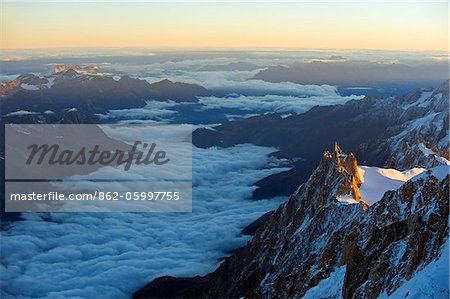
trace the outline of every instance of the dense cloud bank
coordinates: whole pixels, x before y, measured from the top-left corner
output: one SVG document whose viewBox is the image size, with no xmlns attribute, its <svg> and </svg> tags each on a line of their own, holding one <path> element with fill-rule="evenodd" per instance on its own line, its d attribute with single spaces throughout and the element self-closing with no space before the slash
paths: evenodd
<svg viewBox="0 0 450 299">
<path fill-rule="evenodd" d="M 193 213 L 84 213 L 26 214 L 27 221 L 13 223 L 9 231 L 2 231 L 1 283 L 2 297 L 51 297 L 55 296 L 93 298 L 103 297 L 114 298 L 124 298 L 153 278 L 166 274 L 178 276 L 204 274 L 213 270 L 227 251 L 243 245 L 250 238 L 239 235 L 242 228 L 264 213 L 277 207 L 281 200 L 254 201 L 248 200 L 254 188 L 251 184 L 261 178 L 284 169 L 279 167 L 270 169 L 264 168 L 267 163 L 277 163 L 266 156 L 275 149 L 245 145 L 225 149 L 194 149 L 193 156 Z"/>
</svg>

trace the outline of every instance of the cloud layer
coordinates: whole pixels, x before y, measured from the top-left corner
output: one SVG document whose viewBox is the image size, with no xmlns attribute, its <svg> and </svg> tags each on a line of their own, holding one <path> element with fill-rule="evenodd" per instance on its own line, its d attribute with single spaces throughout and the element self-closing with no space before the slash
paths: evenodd
<svg viewBox="0 0 450 299">
<path fill-rule="evenodd" d="M 131 293 L 153 278 L 163 275 L 175 275 L 180 276 L 204 274 L 214 269 L 218 264 L 218 259 L 230 250 L 243 245 L 249 239 L 239 234 L 243 227 L 265 212 L 275 208 L 280 204 L 280 199 L 257 201 L 248 200 L 253 189 L 251 183 L 284 168 L 264 168 L 271 160 L 266 155 L 275 149 L 245 145 L 225 149 L 193 149 L 193 176 L 193 213 L 57 213 L 49 215 L 51 222 L 41 220 L 44 215 L 26 214 L 27 220 L 14 223 L 8 231 L 2 231 L 0 276 L 2 297 L 7 298 L 33 297 L 44 298 L 65 298 L 69 297 L 92 298 L 128 298 Z"/>
<path fill-rule="evenodd" d="M 337 95 L 303 97 L 287 96 L 274 95 L 254 96 L 249 96 L 239 95 L 241 96 L 223 98 L 211 97 L 204 97 L 200 98 L 200 102 L 205 106 L 199 109 L 200 110 L 218 109 L 225 108 L 232 108 L 254 113 L 258 112 L 260 114 L 269 112 L 288 113 L 302 113 L 317 105 L 325 105 L 342 104 L 352 99 L 358 99 L 362 97 L 353 96 L 345 97 Z"/>
</svg>

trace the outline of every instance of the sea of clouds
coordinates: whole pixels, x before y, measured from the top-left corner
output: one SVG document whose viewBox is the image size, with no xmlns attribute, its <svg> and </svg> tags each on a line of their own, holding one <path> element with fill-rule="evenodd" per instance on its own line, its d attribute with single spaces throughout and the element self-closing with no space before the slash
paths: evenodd
<svg viewBox="0 0 450 299">
<path fill-rule="evenodd" d="M 213 148 L 207 149 L 193 148 L 193 213 L 79 213 L 25 214 L 26 220 L 13 223 L 9 229 L 1 231 L 1 247 L 0 284 L 1 298 L 129 298 L 130 294 L 154 278 L 164 275 L 184 276 L 205 274 L 213 270 L 219 263 L 218 259 L 226 255 L 228 251 L 243 245 L 250 238 L 239 234 L 242 228 L 267 211 L 275 209 L 283 199 L 256 201 L 248 200 L 254 188 L 253 183 L 266 176 L 287 169 L 280 167 L 265 167 L 269 164 L 273 166 L 276 161 L 266 155 L 276 149 L 249 145 L 242 145 L 226 149 Z"/>
<path fill-rule="evenodd" d="M 155 124 L 168 123 L 173 115 L 177 113 L 176 111 L 169 109 L 175 107 L 177 103 L 170 101 L 147 101 L 146 106 L 141 108 L 121 109 L 111 110 L 105 114 L 96 114 L 102 119 L 111 119 L 116 120 L 117 123 L 124 124 L 132 123 L 135 124 L 139 123 L 144 124 Z"/>
<path fill-rule="evenodd" d="M 339 94 L 335 86 L 325 85 L 303 85 L 290 82 L 281 82 L 275 83 L 252 79 L 258 72 L 271 65 L 288 65 L 300 61 L 304 62 L 317 57 L 326 57 L 330 53 L 310 52 L 306 51 L 302 53 L 289 52 L 243 53 L 228 53 L 223 56 L 208 56 L 200 58 L 194 56 L 180 57 L 166 56 L 162 53 L 150 56 L 154 61 L 148 61 L 144 64 L 139 64 L 128 62 L 98 63 L 100 70 L 116 77 L 125 75 L 146 80 L 151 83 L 166 79 L 178 82 L 198 84 L 212 91 L 217 96 L 200 98 L 200 111 L 215 110 L 223 108 L 229 108 L 237 110 L 226 114 L 228 119 L 236 119 L 240 113 L 243 117 L 251 115 L 278 112 L 283 114 L 298 113 L 304 112 L 315 105 L 325 105 L 342 104 L 349 100 L 362 98 L 357 96 L 350 96 L 344 97 Z M 142 123 L 169 122 L 177 113 L 180 104 L 173 102 L 158 102 L 150 101 L 146 107 L 133 109 L 112 110 L 105 117 L 116 119 L 122 123 Z M 18 75 L 0 74 L 0 79 L 8 81 L 12 80 Z M 229 68 L 229 64 L 236 65 L 236 69 Z M 192 105 L 192 103 L 185 103 L 181 105 Z M 240 68 L 241 63 L 244 67 Z"/>
<path fill-rule="evenodd" d="M 266 212 L 276 208 L 285 198 L 257 201 L 249 200 L 254 188 L 253 183 L 271 174 L 287 170 L 267 155 L 276 149 L 247 145 L 242 145 L 224 149 L 217 148 L 203 149 L 193 148 L 193 192 L 192 213 L 81 213 L 25 214 L 26 221 L 12 223 L 9 228 L 1 231 L 0 281 L 1 297 L 10 298 L 129 298 L 132 293 L 154 278 L 164 275 L 185 276 L 205 274 L 215 269 L 219 262 L 228 252 L 245 244 L 249 237 L 240 235 L 241 229 Z M 286 114 L 303 112 L 315 105 L 326 105 L 342 103 L 357 97 L 341 97 L 333 86 L 302 85 L 288 82 L 272 83 L 251 79 L 258 71 L 272 64 L 290 64 L 298 58 L 282 54 L 272 55 L 254 52 L 252 57 L 212 57 L 204 59 L 185 59 L 161 60 L 145 65 L 111 63 L 99 65 L 100 69 L 115 75 L 129 75 L 147 80 L 152 83 L 166 78 L 175 81 L 199 84 L 221 95 L 214 97 L 201 97 L 198 104 L 187 103 L 181 105 L 193 105 L 198 112 L 216 113 L 218 109 L 230 109 L 228 119 L 272 112 Z M 169 123 L 180 112 L 178 103 L 149 101 L 146 107 L 133 109 L 114 110 L 102 117 L 114 119 L 121 123 Z M 255 65 L 255 69 L 237 70 L 223 70 L 220 66 L 247 60 Z M 201 66 L 218 65 L 217 69 L 204 71 Z"/>
<path fill-rule="evenodd" d="M 240 95 L 236 97 L 216 98 L 218 97 L 201 97 L 199 100 L 204 106 L 198 109 L 202 111 L 213 109 L 228 108 L 232 108 L 246 111 L 259 112 L 260 114 L 273 112 L 277 112 L 281 114 L 297 113 L 302 113 L 317 105 L 323 105 L 342 104 L 352 99 L 359 99 L 360 97 L 351 96 L 349 97 L 343 97 L 336 94 L 334 95 L 305 97 L 285 96 L 274 95 L 256 96 L 246 96 Z"/>
</svg>

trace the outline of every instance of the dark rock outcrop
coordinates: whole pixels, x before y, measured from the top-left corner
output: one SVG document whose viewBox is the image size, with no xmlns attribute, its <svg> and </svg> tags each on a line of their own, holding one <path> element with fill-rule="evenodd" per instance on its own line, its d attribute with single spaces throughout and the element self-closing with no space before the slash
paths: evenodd
<svg viewBox="0 0 450 299">
<path fill-rule="evenodd" d="M 198 276 L 191 278 L 176 278 L 169 276 L 165 276 L 156 279 L 143 288 L 138 291 L 134 293 L 132 298 L 136 299 L 143 298 L 141 299 L 160 298 L 196 298 L 200 296 L 200 291 L 205 285 L 209 277 L 204 277 Z"/>
<path fill-rule="evenodd" d="M 261 216 L 257 219 L 248 225 L 242 230 L 242 234 L 245 235 L 254 235 L 258 229 L 264 228 L 266 224 L 270 218 L 274 211 L 269 211 Z"/>
</svg>

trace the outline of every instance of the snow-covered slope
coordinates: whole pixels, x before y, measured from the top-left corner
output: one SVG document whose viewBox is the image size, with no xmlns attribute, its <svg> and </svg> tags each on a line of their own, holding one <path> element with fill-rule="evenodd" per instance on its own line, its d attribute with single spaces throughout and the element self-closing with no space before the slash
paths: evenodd
<svg viewBox="0 0 450 299">
<path fill-rule="evenodd" d="M 365 201 L 368 205 L 372 205 L 380 200 L 386 191 L 391 190 L 397 190 L 404 182 L 426 170 L 423 168 L 414 168 L 410 170 L 400 171 L 393 169 L 382 168 L 378 167 L 358 166 L 358 169 L 362 182 L 359 188 L 361 199 Z"/>
<path fill-rule="evenodd" d="M 329 277 L 321 280 L 317 286 L 315 286 L 308 290 L 302 298 L 305 299 L 330 298 L 333 298 L 338 294 L 342 293 L 343 284 L 345 276 L 346 268 L 345 266 L 341 266 L 331 273 Z"/>
<path fill-rule="evenodd" d="M 379 299 L 390 298 L 406 298 L 410 299 L 433 298 L 441 298 L 446 299 L 450 297 L 449 288 L 449 283 L 450 279 L 449 272 L 449 241 L 448 239 L 442 247 L 442 251 L 440 257 L 427 265 L 420 270 L 416 272 L 412 278 L 404 282 L 399 288 L 389 295 L 385 292 L 380 295 Z"/>
<path fill-rule="evenodd" d="M 388 164 L 393 167 L 403 169 L 410 168 L 414 165 L 428 168 L 442 164 L 446 165 L 450 164 L 448 160 L 450 158 L 449 115 L 449 81 L 439 88 L 435 89 L 420 89 L 402 97 L 396 99 L 398 106 L 402 107 L 401 113 L 397 116 L 399 121 L 398 125 L 390 130 L 391 136 L 384 142 L 390 150 L 391 154 Z"/>
<path fill-rule="evenodd" d="M 388 190 L 398 190 L 403 183 L 425 171 L 425 168 L 415 168 L 408 170 L 400 171 L 391 168 L 387 168 L 364 166 L 359 166 L 357 167 L 361 183 L 358 186 L 360 200 L 364 201 L 369 206 L 370 206 L 381 200 L 383 196 Z M 352 204 L 359 203 L 359 200 L 354 198 L 355 197 L 349 194 L 336 196 L 336 199 L 343 204 Z"/>
<path fill-rule="evenodd" d="M 425 172 L 418 175 L 412 178 L 411 181 L 416 181 L 421 179 L 425 179 L 430 175 L 435 177 L 440 181 L 441 181 L 448 175 L 450 175 L 450 166 L 448 165 L 439 165 L 441 166 L 434 167 L 429 169 Z"/>
</svg>

